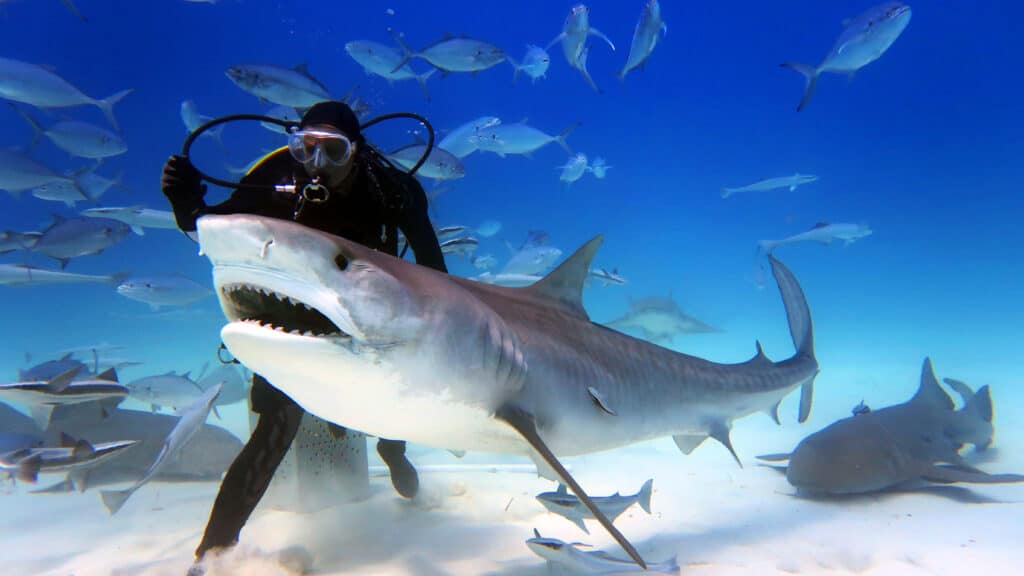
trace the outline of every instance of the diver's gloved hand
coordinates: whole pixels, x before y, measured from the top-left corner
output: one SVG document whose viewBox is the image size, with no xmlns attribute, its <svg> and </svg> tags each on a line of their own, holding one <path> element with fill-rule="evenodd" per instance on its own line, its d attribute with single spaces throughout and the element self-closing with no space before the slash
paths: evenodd
<svg viewBox="0 0 1024 576">
<path fill-rule="evenodd" d="M 200 175 L 187 156 L 172 155 L 164 165 L 161 181 L 161 189 L 170 202 L 174 212 L 178 226 L 184 231 L 191 231 L 196 229 L 195 221 L 200 210 L 205 207 L 204 197 L 206 190 L 206 185 L 202 184 Z"/>
</svg>

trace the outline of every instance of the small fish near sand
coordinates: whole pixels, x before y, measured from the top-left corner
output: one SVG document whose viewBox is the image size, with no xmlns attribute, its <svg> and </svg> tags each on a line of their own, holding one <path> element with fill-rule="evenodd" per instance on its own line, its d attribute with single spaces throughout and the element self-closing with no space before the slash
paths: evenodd
<svg viewBox="0 0 1024 576">
<path fill-rule="evenodd" d="M 568 493 L 565 484 L 559 484 L 557 491 L 538 494 L 536 498 L 546 509 L 571 521 L 589 535 L 589 531 L 583 521 L 585 519 L 596 519 L 586 506 L 575 495 Z M 651 514 L 650 500 L 653 489 L 653 479 L 648 479 L 636 494 L 624 496 L 617 492 L 610 496 L 602 497 L 592 496 L 591 499 L 604 514 L 613 522 L 632 505 L 637 504 L 647 513 Z"/>
<path fill-rule="evenodd" d="M 792 453 L 757 456 L 762 460 L 770 462 L 789 461 L 786 478 L 801 494 L 834 496 L 877 492 L 920 481 L 946 484 L 959 482 L 988 484 L 1024 482 L 1024 474 L 989 474 L 969 465 L 959 453 L 964 444 L 973 444 L 977 450 L 986 450 L 991 443 L 993 410 L 989 388 L 985 386 L 974 392 L 965 384 L 955 380 L 951 386 L 962 398 L 963 406 L 957 411 L 951 399 L 938 383 L 930 358 L 925 358 L 918 390 L 908 402 L 875 410 L 856 410 L 855 415 L 838 421 L 802 440 Z"/>
<path fill-rule="evenodd" d="M 616 557 L 602 551 L 583 551 L 578 547 L 588 545 L 576 542 L 568 543 L 554 538 L 544 537 L 534 528 L 534 538 L 528 539 L 526 543 L 530 550 L 547 561 L 550 573 L 555 574 L 562 573 L 594 575 L 616 575 L 637 573 L 650 574 L 679 574 L 680 569 L 675 557 L 661 562 L 648 562 L 646 568 L 642 568 L 631 560 Z"/>
</svg>

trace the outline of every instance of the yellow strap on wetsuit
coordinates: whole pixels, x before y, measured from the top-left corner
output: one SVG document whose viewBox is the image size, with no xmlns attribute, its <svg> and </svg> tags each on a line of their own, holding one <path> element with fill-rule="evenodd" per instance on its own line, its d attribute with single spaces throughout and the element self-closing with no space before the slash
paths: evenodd
<svg viewBox="0 0 1024 576">
<path fill-rule="evenodd" d="M 280 153 L 288 150 L 288 146 L 286 145 L 272 151 L 266 154 L 255 162 L 252 165 L 247 171 L 244 176 L 246 177 L 248 176 L 272 157 L 273 157 Z"/>
</svg>

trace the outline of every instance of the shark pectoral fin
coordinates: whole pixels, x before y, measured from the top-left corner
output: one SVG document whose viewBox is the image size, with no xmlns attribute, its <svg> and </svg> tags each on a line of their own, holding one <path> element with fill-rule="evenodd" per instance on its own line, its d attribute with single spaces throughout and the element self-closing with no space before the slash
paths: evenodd
<svg viewBox="0 0 1024 576">
<path fill-rule="evenodd" d="M 75 489 L 70 479 L 66 477 L 65 479 L 45 488 L 30 491 L 30 493 L 36 494 L 37 493 L 66 493 L 71 492 Z"/>
<path fill-rule="evenodd" d="M 682 453 L 689 455 L 709 436 L 701 434 L 692 435 L 690 434 L 682 434 L 678 435 L 674 435 L 673 440 Z"/>
<path fill-rule="evenodd" d="M 799 409 L 798 420 L 799 423 L 804 423 L 808 418 L 811 410 L 813 399 L 813 393 L 814 377 L 813 377 L 802 385 L 801 389 Z"/>
<path fill-rule="evenodd" d="M 88 485 L 88 480 L 90 469 L 79 469 L 70 471 L 65 481 L 70 484 L 68 491 L 69 492 L 75 489 L 81 493 L 87 489 Z"/>
<path fill-rule="evenodd" d="M 122 490 L 104 490 L 100 492 L 101 499 L 110 514 L 114 515 L 119 511 L 134 492 L 135 487 Z"/>
<path fill-rule="evenodd" d="M 53 406 L 40 405 L 38 406 L 32 406 L 30 409 L 31 416 L 39 428 L 44 431 L 48 428 L 53 410 Z"/>
<path fill-rule="evenodd" d="M 73 379 L 83 367 L 78 365 L 57 375 L 51 379 L 47 381 L 46 386 L 47 390 L 52 393 L 60 393 L 65 391 L 70 385 Z"/>
<path fill-rule="evenodd" d="M 765 410 L 765 411 L 773 420 L 777 425 L 781 425 L 779 414 L 779 407 L 781 403 L 781 399 L 772 406 Z"/>
<path fill-rule="evenodd" d="M 757 455 L 756 457 L 757 459 L 769 462 L 777 462 L 786 461 L 790 459 L 792 453 L 770 453 L 772 454 Z"/>
<path fill-rule="evenodd" d="M 979 471 L 975 472 L 949 466 L 928 464 L 921 476 L 924 480 L 939 483 L 951 483 L 962 482 L 986 484 L 1007 483 L 1015 483 L 1024 482 L 1024 475 L 1016 474 L 990 474 Z"/>
<path fill-rule="evenodd" d="M 571 518 L 567 517 L 569 519 L 575 524 L 585 533 L 589 535 L 589 531 L 584 522 L 582 517 L 576 516 Z"/>
<path fill-rule="evenodd" d="M 709 436 L 718 441 L 727 448 L 732 455 L 739 466 L 743 469 L 743 466 L 731 443 L 730 434 L 730 425 L 720 421 L 711 424 L 709 428 Z"/>
<path fill-rule="evenodd" d="M 603 394 L 593 387 L 588 387 L 587 390 L 596 406 L 605 413 L 612 416 L 617 416 L 617 413 L 609 407 Z"/>
<path fill-rule="evenodd" d="M 526 441 L 558 475 L 563 483 L 574 493 L 606 530 L 638 565 L 646 570 L 647 565 L 633 546 L 596 505 L 550 450 L 539 435 L 536 425 L 534 415 L 513 404 L 503 404 L 495 413 L 495 418 L 508 424 L 520 434 Z"/>
</svg>

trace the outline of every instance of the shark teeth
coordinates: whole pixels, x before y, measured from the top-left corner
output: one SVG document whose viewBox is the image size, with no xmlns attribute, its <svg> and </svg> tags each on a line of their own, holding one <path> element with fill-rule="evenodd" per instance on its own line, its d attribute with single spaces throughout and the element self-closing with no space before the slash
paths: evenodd
<svg viewBox="0 0 1024 576">
<path fill-rule="evenodd" d="M 233 320 L 250 323 L 285 334 L 309 337 L 335 337 L 346 338 L 350 337 L 322 313 L 314 307 L 291 296 L 273 290 L 264 286 L 237 283 L 221 286 L 220 291 L 224 305 Z"/>
</svg>

